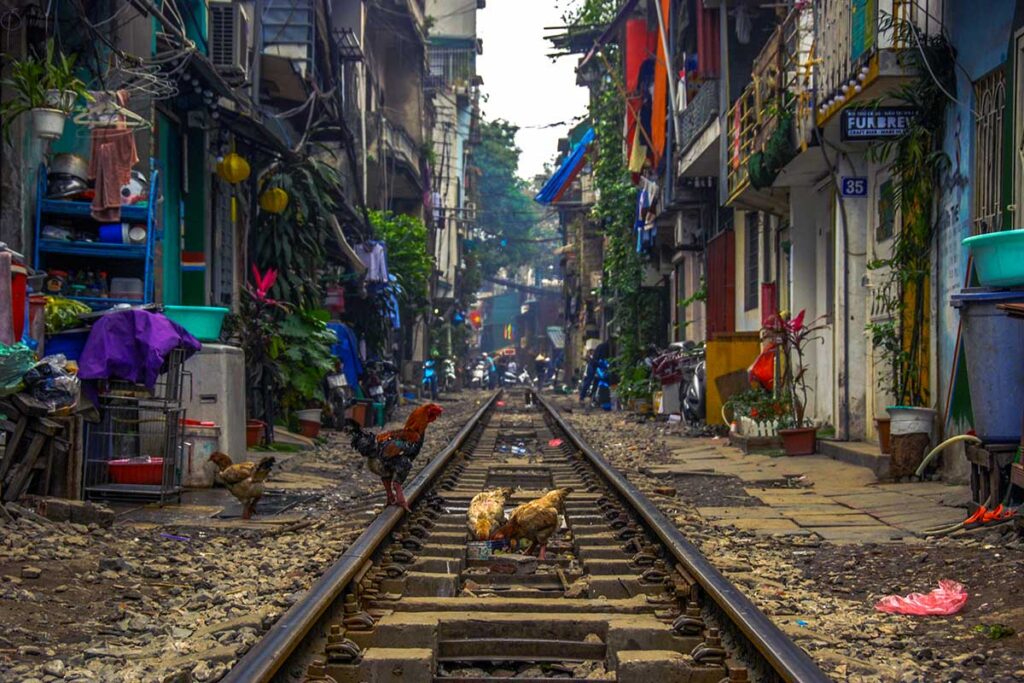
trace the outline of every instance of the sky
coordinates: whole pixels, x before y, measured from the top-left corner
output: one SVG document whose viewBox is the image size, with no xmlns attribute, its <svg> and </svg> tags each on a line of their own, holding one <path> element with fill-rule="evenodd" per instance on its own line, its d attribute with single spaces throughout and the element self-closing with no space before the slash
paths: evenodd
<svg viewBox="0 0 1024 683">
<path fill-rule="evenodd" d="M 580 56 L 563 57 L 553 62 L 547 55 L 551 50 L 551 44 L 544 39 L 545 27 L 562 26 L 563 2 L 556 3 L 552 0 L 488 0 L 485 8 L 477 12 L 477 36 L 483 40 L 483 54 L 477 59 L 477 69 L 484 82 L 482 90 L 488 99 L 480 105 L 487 120 L 505 119 L 521 127 L 516 141 L 521 150 L 519 175 L 528 181 L 541 172 L 545 162 L 551 162 L 557 153 L 557 142 L 560 137 L 565 137 L 574 119 L 586 113 L 587 89 L 576 86 L 574 68 Z M 571 123 L 548 128 L 535 127 L 562 121 Z"/>
</svg>

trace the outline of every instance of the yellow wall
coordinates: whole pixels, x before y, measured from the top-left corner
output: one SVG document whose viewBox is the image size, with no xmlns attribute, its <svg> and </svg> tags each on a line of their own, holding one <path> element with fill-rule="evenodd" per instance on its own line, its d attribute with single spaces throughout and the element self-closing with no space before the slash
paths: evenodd
<svg viewBox="0 0 1024 683">
<path fill-rule="evenodd" d="M 706 348 L 707 406 L 706 423 L 717 425 L 725 424 L 721 415 L 723 402 L 715 382 L 717 378 L 740 369 L 745 370 L 752 364 L 760 352 L 759 332 L 735 332 L 737 333 L 717 334 L 715 340 L 707 342 Z"/>
</svg>

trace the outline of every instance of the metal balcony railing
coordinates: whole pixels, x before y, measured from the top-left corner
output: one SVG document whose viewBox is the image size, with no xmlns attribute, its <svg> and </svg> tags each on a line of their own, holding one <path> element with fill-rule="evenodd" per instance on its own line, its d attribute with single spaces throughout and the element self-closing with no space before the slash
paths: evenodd
<svg viewBox="0 0 1024 683">
<path fill-rule="evenodd" d="M 728 110 L 726 118 L 727 170 L 727 186 L 730 202 L 749 185 L 749 159 L 756 152 L 763 151 L 767 142 L 776 131 L 780 120 L 793 121 L 792 135 L 796 144 L 807 144 L 811 134 L 814 81 L 813 73 L 814 25 L 811 7 L 792 10 L 776 28 L 754 61 L 750 82 Z"/>
<path fill-rule="evenodd" d="M 678 144 L 680 152 L 685 152 L 696 139 L 719 113 L 719 81 L 715 78 L 702 83 L 697 92 L 679 118 L 679 139 Z"/>
<path fill-rule="evenodd" d="M 943 28 L 943 0 L 817 0 L 815 4 L 819 13 L 819 24 L 816 54 L 818 65 L 817 101 L 824 107 L 818 111 L 818 123 L 822 124 L 837 111 L 850 96 L 853 89 L 864 87 L 879 75 L 878 53 L 888 50 L 917 49 L 916 40 L 905 31 L 894 31 L 893 26 L 909 23 L 916 27 L 922 37 L 940 34 Z"/>
<path fill-rule="evenodd" d="M 442 86 L 446 85 L 455 86 L 469 86 L 476 74 L 476 49 L 472 47 L 444 47 L 432 45 L 428 48 L 430 80 Z"/>
</svg>

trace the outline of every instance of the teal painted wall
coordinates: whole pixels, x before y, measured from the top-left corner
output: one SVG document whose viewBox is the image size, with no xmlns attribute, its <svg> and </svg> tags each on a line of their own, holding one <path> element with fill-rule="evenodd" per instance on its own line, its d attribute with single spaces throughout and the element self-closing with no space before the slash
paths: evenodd
<svg viewBox="0 0 1024 683">
<path fill-rule="evenodd" d="M 163 304 L 181 304 L 181 279 L 180 262 L 181 242 L 180 235 L 182 191 L 181 184 L 182 173 L 181 164 L 181 138 L 179 127 L 164 115 L 158 115 L 158 146 L 157 165 L 161 172 L 164 198 L 162 210 L 163 228 L 162 280 L 163 294 Z"/>
</svg>

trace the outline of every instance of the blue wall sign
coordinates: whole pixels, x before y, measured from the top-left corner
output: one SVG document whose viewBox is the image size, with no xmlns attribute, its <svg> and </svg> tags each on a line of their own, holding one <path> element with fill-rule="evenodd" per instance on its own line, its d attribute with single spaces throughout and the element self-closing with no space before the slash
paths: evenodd
<svg viewBox="0 0 1024 683">
<path fill-rule="evenodd" d="M 841 178 L 841 195 L 845 197 L 867 197 L 868 182 L 866 177 L 849 177 L 845 176 Z"/>
</svg>

